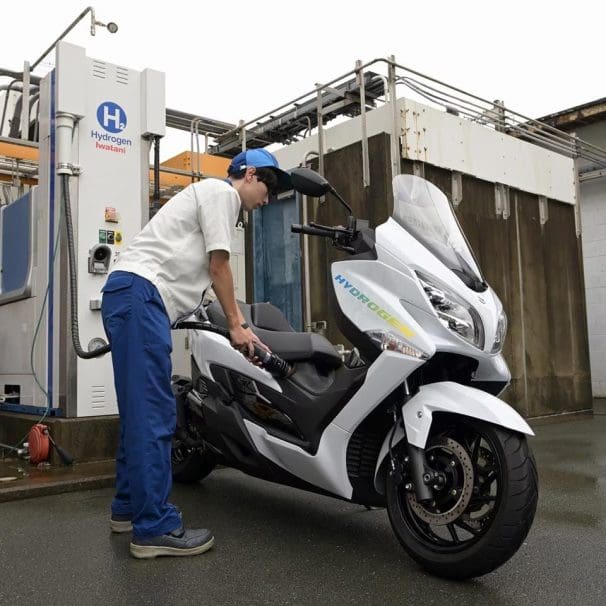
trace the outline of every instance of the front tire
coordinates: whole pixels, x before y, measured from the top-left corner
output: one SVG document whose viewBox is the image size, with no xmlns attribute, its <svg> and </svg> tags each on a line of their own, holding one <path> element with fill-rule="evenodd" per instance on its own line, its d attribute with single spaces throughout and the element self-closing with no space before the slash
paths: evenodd
<svg viewBox="0 0 606 606">
<path fill-rule="evenodd" d="M 432 573 L 445 578 L 462 579 L 480 576 L 496 569 L 514 555 L 527 535 L 535 515 L 538 497 L 538 482 L 535 462 L 524 435 L 469 418 L 451 417 L 436 423 L 425 449 L 428 464 L 440 474 L 440 482 L 431 487 L 435 499 L 427 503 L 418 503 L 407 470 L 405 444 L 401 444 L 395 455 L 403 473 L 387 474 L 387 508 L 392 528 L 403 547 L 415 561 Z"/>
</svg>

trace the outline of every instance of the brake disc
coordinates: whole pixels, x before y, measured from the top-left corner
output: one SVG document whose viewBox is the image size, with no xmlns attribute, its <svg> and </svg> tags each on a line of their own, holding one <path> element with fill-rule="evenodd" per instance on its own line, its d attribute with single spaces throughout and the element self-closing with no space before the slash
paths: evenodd
<svg viewBox="0 0 606 606">
<path fill-rule="evenodd" d="M 423 521 L 433 525 L 446 525 L 452 523 L 462 515 L 471 500 L 474 482 L 474 472 L 471 458 L 463 446 L 451 438 L 447 437 L 437 438 L 426 451 L 427 454 L 437 449 L 450 454 L 454 463 L 453 467 L 457 473 L 459 486 L 447 486 L 448 491 L 457 490 L 456 499 L 453 497 L 453 504 L 446 511 L 439 511 L 433 507 L 429 508 L 425 505 L 418 502 L 414 490 L 407 493 L 407 501 L 412 511 Z"/>
</svg>

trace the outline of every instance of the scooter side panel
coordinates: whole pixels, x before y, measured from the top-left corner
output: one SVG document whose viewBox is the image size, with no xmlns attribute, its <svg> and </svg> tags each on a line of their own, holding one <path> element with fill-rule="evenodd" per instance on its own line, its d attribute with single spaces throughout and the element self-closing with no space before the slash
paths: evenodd
<svg viewBox="0 0 606 606">
<path fill-rule="evenodd" d="M 192 344 L 192 353 L 202 375 L 211 380 L 215 380 L 210 369 L 210 365 L 214 364 L 226 367 L 253 380 L 264 384 L 278 392 L 282 392 L 281 387 L 270 373 L 254 365 L 242 354 L 234 349 L 226 338 L 218 334 L 207 331 L 191 330 L 190 335 L 190 340 Z"/>
<path fill-rule="evenodd" d="M 417 368 L 423 364 L 425 360 L 402 355 L 402 354 L 390 351 L 383 351 L 370 367 L 362 385 L 338 415 L 334 418 L 333 423 L 349 433 L 353 433 L 362 420 L 397 387 Z"/>
<path fill-rule="evenodd" d="M 372 330 L 382 330 L 391 331 L 430 357 L 435 353 L 435 347 L 423 329 L 401 304 L 400 300 L 408 288 L 418 288 L 409 277 L 385 264 L 377 261 L 357 261 L 334 262 L 330 268 L 336 297 L 341 311 L 361 332 Z"/>
<path fill-rule="evenodd" d="M 357 427 L 384 398 L 403 382 L 404 378 L 422 364 L 424 360 L 408 357 L 398 353 L 385 351 L 377 359 L 370 368 L 361 387 L 328 427 L 323 432 L 316 455 L 312 455 L 297 446 L 269 434 L 261 427 L 249 421 L 244 421 L 257 450 L 264 456 L 279 466 L 296 476 L 312 484 L 344 498 L 351 498 L 353 490 L 348 478 L 346 458 L 348 444 L 352 434 Z"/>
<path fill-rule="evenodd" d="M 346 452 L 350 434 L 334 424 L 330 424 L 323 433 L 317 453 L 312 455 L 297 446 L 279 439 L 267 433 L 264 428 L 244 418 L 245 424 L 251 438 L 260 454 L 295 476 L 311 484 L 343 498 L 350 499 L 353 493 L 353 488 L 348 478 L 346 460 Z"/>
</svg>

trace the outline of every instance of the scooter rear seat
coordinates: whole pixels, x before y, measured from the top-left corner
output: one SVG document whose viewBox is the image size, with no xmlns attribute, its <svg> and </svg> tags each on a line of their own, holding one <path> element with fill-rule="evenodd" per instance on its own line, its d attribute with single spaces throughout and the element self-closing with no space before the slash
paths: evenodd
<svg viewBox="0 0 606 606">
<path fill-rule="evenodd" d="M 342 360 L 335 348 L 328 340 L 319 334 L 307 332 L 295 332 L 279 309 L 268 303 L 246 304 L 238 301 L 239 306 L 246 321 L 254 332 L 272 351 L 288 362 L 298 362 L 309 361 L 317 364 L 327 369 L 335 369 L 341 366 Z M 227 320 L 218 301 L 214 301 L 206 309 L 210 321 L 227 329 Z"/>
</svg>

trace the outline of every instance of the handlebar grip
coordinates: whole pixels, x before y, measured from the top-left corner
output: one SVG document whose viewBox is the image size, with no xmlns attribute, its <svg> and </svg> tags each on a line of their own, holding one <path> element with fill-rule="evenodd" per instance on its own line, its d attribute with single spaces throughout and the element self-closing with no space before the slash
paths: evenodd
<svg viewBox="0 0 606 606">
<path fill-rule="evenodd" d="M 334 231 L 326 228 L 319 228 L 308 225 L 291 224 L 291 233 L 303 233 L 309 235 L 314 235 L 326 237 L 334 237 Z"/>
</svg>

